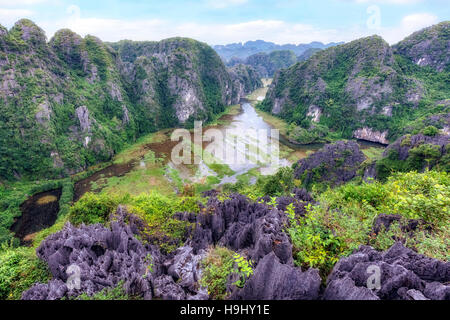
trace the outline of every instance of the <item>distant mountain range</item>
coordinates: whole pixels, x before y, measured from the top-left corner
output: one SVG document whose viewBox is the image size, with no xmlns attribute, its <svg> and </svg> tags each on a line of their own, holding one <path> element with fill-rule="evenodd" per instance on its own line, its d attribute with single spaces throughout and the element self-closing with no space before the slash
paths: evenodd
<svg viewBox="0 0 450 320">
<path fill-rule="evenodd" d="M 274 51 L 286 50 L 290 50 L 294 52 L 296 56 L 300 56 L 304 53 L 309 49 L 324 49 L 338 45 L 343 44 L 343 42 L 338 43 L 334 43 L 324 44 L 320 42 L 312 42 L 309 44 L 301 44 L 297 45 L 293 44 L 289 44 L 279 45 L 271 42 L 267 42 L 262 40 L 257 40 L 255 41 L 249 41 L 245 43 L 236 43 L 224 45 L 219 45 L 213 46 L 214 50 L 221 56 L 223 60 L 228 61 L 233 57 L 241 59 L 245 59 L 252 55 L 259 53 L 270 53 Z"/>
</svg>

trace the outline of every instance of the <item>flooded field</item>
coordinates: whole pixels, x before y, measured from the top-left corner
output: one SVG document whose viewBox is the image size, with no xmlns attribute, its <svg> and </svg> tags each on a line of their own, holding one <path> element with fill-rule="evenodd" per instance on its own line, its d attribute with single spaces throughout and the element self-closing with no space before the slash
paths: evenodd
<svg viewBox="0 0 450 320">
<path fill-rule="evenodd" d="M 20 239 L 22 245 L 29 245 L 32 241 L 34 234 L 53 225 L 56 221 L 59 210 L 59 200 L 61 196 L 61 189 L 58 189 L 37 194 L 31 197 L 21 205 L 20 209 L 22 213 L 22 216 L 16 219 L 15 223 L 11 226 L 11 231 L 15 233 L 16 238 Z"/>
<path fill-rule="evenodd" d="M 266 121 L 254 108 L 255 100 L 243 100 L 240 108 L 233 107 L 233 111 L 224 115 L 218 120 L 216 125 L 211 125 L 203 128 L 202 134 L 207 136 L 199 145 L 195 144 L 195 135 L 192 129 L 188 135 L 191 155 L 191 163 L 179 163 L 173 159 L 172 151 L 181 141 L 171 141 L 172 130 L 166 130 L 157 133 L 147 141 L 136 145 L 118 155 L 112 165 L 75 184 L 75 202 L 86 192 L 130 193 L 135 195 L 153 190 L 157 190 L 164 194 L 173 194 L 180 193 L 186 185 L 196 186 L 199 191 L 219 187 L 224 184 L 237 182 L 240 175 L 251 175 L 255 181 L 257 176 L 273 174 L 280 168 L 290 166 L 299 160 L 307 157 L 321 148 L 322 144 L 308 145 L 297 145 L 290 142 L 282 135 L 272 131 L 274 127 Z M 382 146 L 364 142 L 360 142 L 361 149 L 378 148 Z M 193 160 L 195 152 L 202 154 L 202 160 L 195 164 Z M 266 93 L 258 91 L 253 96 Z M 174 158 L 182 157 L 183 151 Z"/>
</svg>

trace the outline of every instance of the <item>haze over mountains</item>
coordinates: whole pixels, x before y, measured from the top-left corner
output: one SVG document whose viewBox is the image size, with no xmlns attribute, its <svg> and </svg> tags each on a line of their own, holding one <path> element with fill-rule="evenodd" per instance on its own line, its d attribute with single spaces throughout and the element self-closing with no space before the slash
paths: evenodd
<svg viewBox="0 0 450 320">
<path fill-rule="evenodd" d="M 236 43 L 224 45 L 217 45 L 213 46 L 214 50 L 226 61 L 229 61 L 232 57 L 238 58 L 244 60 L 250 56 L 259 53 L 270 53 L 274 51 L 287 50 L 293 51 L 296 56 L 300 56 L 304 53 L 309 49 L 324 49 L 341 44 L 344 42 L 324 44 L 320 42 L 312 42 L 309 44 L 285 44 L 281 45 L 271 42 L 267 42 L 263 40 L 257 40 L 255 41 L 249 41 L 245 43 Z"/>
<path fill-rule="evenodd" d="M 321 142 L 331 133 L 347 138 L 355 137 L 385 144 L 397 137 L 406 118 L 412 120 L 415 113 L 430 113 L 436 101 L 448 99 L 449 89 L 445 77 L 448 73 L 448 21 L 415 34 L 392 48 L 382 39 L 376 36 L 362 39 L 343 45 L 312 43 L 308 45 L 279 45 L 262 41 L 216 47 L 216 50 L 243 57 L 256 51 L 260 52 L 246 59 L 247 66 L 236 66 L 229 71 L 214 50 L 206 44 L 190 39 L 176 38 L 155 42 L 123 41 L 108 45 L 92 35 L 83 38 L 68 30 L 60 30 L 48 43 L 43 30 L 29 20 L 19 20 L 11 30 L 0 29 L 1 62 L 2 68 L 0 94 L 2 98 L 1 115 L 4 124 L 0 130 L 0 156 L 4 159 L 0 166 L 0 176 L 6 178 L 78 172 L 97 162 L 109 159 L 123 144 L 149 132 L 179 125 L 191 125 L 195 119 L 209 120 L 229 105 L 238 103 L 240 98 L 261 85 L 260 77 L 272 76 L 280 69 L 284 70 L 276 76 L 264 105 L 264 109 L 289 120 L 294 127 L 292 140 L 302 143 Z M 306 63 L 298 63 L 293 52 L 314 54 Z M 292 51 L 271 51 L 285 47 Z M 32 163 L 26 162 L 30 158 L 40 160 Z M 306 138 L 305 130 L 310 130 Z"/>
</svg>

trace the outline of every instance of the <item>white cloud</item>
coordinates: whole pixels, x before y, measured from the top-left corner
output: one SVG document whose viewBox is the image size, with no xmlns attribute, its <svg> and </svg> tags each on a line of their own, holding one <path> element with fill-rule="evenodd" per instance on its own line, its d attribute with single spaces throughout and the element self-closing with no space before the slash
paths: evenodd
<svg viewBox="0 0 450 320">
<path fill-rule="evenodd" d="M 158 40 L 176 36 L 192 38 L 212 44 L 221 44 L 260 39 L 277 43 L 308 43 L 314 41 L 330 42 L 336 40 L 351 40 L 355 37 L 350 33 L 343 34 L 333 29 L 319 30 L 308 24 L 293 24 L 278 20 L 257 20 L 233 24 L 212 23 L 206 24 L 193 22 L 176 24 L 171 21 L 157 19 L 147 20 L 128 20 L 81 18 L 75 9 L 72 16 L 65 20 L 40 23 L 50 36 L 60 28 L 69 28 L 83 36 L 90 34 L 94 35 L 105 41 L 116 41 L 124 39 L 137 40 Z"/>
<path fill-rule="evenodd" d="M 352 0 L 353 2 L 360 3 L 382 4 L 391 4 L 406 5 L 418 3 L 423 1 L 425 0 Z"/>
<path fill-rule="evenodd" d="M 256 20 L 239 23 L 177 23 L 172 21 L 159 19 L 139 20 L 106 19 L 94 18 L 84 18 L 78 6 L 70 6 L 67 10 L 67 17 L 58 21 L 48 21 L 39 23 L 50 37 L 59 29 L 68 28 L 84 36 L 88 34 L 94 35 L 105 41 L 117 41 L 125 39 L 140 41 L 149 40 L 154 41 L 177 36 L 191 38 L 212 44 L 222 44 L 261 39 L 281 44 L 286 43 L 298 44 L 319 41 L 326 43 L 343 41 L 347 42 L 376 33 L 380 35 L 387 41 L 392 44 L 397 42 L 414 32 L 438 22 L 438 17 L 428 13 L 419 13 L 405 16 L 399 25 L 394 27 L 381 27 L 376 30 L 369 29 L 364 25 L 356 25 L 351 28 L 332 28 L 324 29 L 309 24 L 291 23 L 280 20 Z M 24 14 L 16 12 L 19 16 Z"/>
<path fill-rule="evenodd" d="M 247 0 L 206 0 L 206 4 L 213 8 L 218 9 L 226 8 L 226 7 L 242 5 L 247 3 L 249 1 Z"/>
<path fill-rule="evenodd" d="M 380 35 L 387 41 L 392 44 L 396 43 L 402 40 L 413 33 L 422 29 L 430 26 L 439 22 L 438 17 L 434 15 L 427 13 L 418 13 L 403 17 L 399 26 L 391 28 L 382 28 Z"/>
<path fill-rule="evenodd" d="M 33 11 L 24 9 L 10 9 L 0 8 L 0 23 L 5 26 L 8 26 L 13 24 L 20 19 L 24 18 L 28 18 L 32 16 L 34 14 Z"/>
<path fill-rule="evenodd" d="M 10 6 L 8 7 L 15 6 L 20 6 L 33 5 L 48 2 L 48 0 L 6 0 L 0 0 L 0 6 Z"/>
</svg>

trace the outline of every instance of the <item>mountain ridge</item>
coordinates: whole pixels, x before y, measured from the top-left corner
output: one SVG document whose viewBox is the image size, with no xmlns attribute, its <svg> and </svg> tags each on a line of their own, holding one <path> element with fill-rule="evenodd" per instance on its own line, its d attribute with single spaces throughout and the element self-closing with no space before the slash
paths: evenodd
<svg viewBox="0 0 450 320">
<path fill-rule="evenodd" d="M 316 48 L 323 49 L 344 43 L 342 42 L 333 42 L 326 44 L 319 42 L 312 42 L 308 44 L 284 44 L 282 45 L 269 42 L 262 40 L 258 40 L 254 41 L 248 41 L 244 43 L 236 43 L 224 45 L 216 45 L 212 48 L 217 51 L 220 56 L 226 61 L 228 61 L 234 57 L 241 59 L 245 59 L 254 54 L 260 53 L 262 52 L 267 53 L 271 53 L 272 51 L 289 50 L 293 51 L 297 56 L 301 55 L 307 50 L 311 48 Z"/>
</svg>

